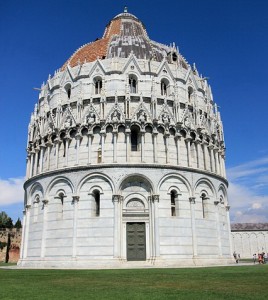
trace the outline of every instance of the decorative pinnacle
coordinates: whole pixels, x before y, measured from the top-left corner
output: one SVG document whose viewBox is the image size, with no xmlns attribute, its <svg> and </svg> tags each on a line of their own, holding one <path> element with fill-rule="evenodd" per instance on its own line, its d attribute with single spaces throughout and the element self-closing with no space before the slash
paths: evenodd
<svg viewBox="0 0 268 300">
<path fill-rule="evenodd" d="M 124 13 L 127 13 L 128 11 L 128 9 L 126 5 L 124 8 Z"/>
</svg>

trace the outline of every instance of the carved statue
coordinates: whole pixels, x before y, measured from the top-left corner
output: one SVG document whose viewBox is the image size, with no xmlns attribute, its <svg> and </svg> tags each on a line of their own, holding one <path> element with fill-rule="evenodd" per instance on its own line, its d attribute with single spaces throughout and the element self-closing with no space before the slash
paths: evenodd
<svg viewBox="0 0 268 300">
<path fill-rule="evenodd" d="M 113 122 L 118 122 L 119 120 L 120 115 L 119 114 L 117 111 L 114 111 L 112 115 L 112 118 L 111 118 Z"/>
<path fill-rule="evenodd" d="M 170 121 L 170 119 L 167 113 L 165 111 L 162 116 L 162 120 L 164 124 L 171 122 Z"/>
<path fill-rule="evenodd" d="M 87 124 L 91 124 L 95 122 L 95 115 L 91 110 L 86 117 L 86 122 Z"/>
<path fill-rule="evenodd" d="M 72 125 L 72 120 L 70 116 L 68 116 L 65 121 L 64 126 L 65 129 L 67 129 L 71 127 Z"/>
<path fill-rule="evenodd" d="M 141 110 L 140 112 L 139 121 L 142 123 L 146 122 L 147 118 L 147 116 L 144 110 Z"/>
<path fill-rule="evenodd" d="M 190 119 L 189 116 L 186 116 L 184 120 L 184 124 L 186 127 L 190 127 L 191 125 Z"/>
</svg>

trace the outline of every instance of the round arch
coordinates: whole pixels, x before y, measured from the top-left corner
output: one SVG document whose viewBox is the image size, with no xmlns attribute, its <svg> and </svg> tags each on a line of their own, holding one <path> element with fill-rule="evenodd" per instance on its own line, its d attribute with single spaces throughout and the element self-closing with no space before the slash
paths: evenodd
<svg viewBox="0 0 268 300">
<path fill-rule="evenodd" d="M 123 187 L 125 183 L 127 183 L 131 178 L 136 179 L 142 179 L 144 183 L 148 184 L 147 185 L 150 189 L 150 193 L 153 194 L 154 192 L 155 191 L 153 182 L 147 177 L 142 174 L 136 173 L 125 176 L 121 181 L 120 181 L 117 187 L 117 190 L 119 194 Z"/>
<path fill-rule="evenodd" d="M 183 183 L 186 187 L 188 191 L 189 195 L 191 195 L 192 191 L 191 186 L 188 180 L 183 176 L 179 174 L 174 173 L 170 173 L 161 178 L 159 182 L 158 183 L 157 188 L 157 192 L 159 195 L 161 185 L 167 180 L 172 177 L 174 177 L 176 178 Z"/>
<path fill-rule="evenodd" d="M 101 173 L 93 173 L 88 175 L 87 175 L 82 178 L 78 184 L 77 189 L 77 191 L 78 195 L 81 189 L 81 188 L 85 182 L 94 177 L 96 177 L 96 176 L 101 178 L 109 184 L 111 188 L 113 193 L 115 189 L 114 184 L 111 178 L 106 175 L 105 175 Z M 99 185 L 95 185 L 95 187 L 98 186 L 99 188 Z"/>
<path fill-rule="evenodd" d="M 214 198 L 216 196 L 216 192 L 215 188 L 213 184 L 209 179 L 205 178 L 201 178 L 195 183 L 193 191 L 195 193 L 198 187 L 199 186 L 203 183 L 205 183 L 211 190 Z"/>
<path fill-rule="evenodd" d="M 27 204 L 31 204 L 33 200 L 36 196 L 40 196 L 38 197 L 41 198 L 44 196 L 44 191 L 42 185 L 38 182 L 37 182 L 33 184 L 30 189 L 28 193 L 27 200 Z"/>
<path fill-rule="evenodd" d="M 75 191 L 75 189 L 72 183 L 67 177 L 61 176 L 59 177 L 57 177 L 52 180 L 49 184 L 46 190 L 45 194 L 47 197 L 54 185 L 55 185 L 59 182 L 61 181 L 66 182 L 71 189 L 72 193 L 76 192 Z"/>
</svg>

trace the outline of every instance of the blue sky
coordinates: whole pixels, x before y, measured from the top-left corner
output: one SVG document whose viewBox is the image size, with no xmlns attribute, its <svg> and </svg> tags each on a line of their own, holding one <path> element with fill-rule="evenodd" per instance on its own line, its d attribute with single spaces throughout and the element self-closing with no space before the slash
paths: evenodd
<svg viewBox="0 0 268 300">
<path fill-rule="evenodd" d="M 267 72 L 268 68 L 268 2 L 264 0 L 198 0 L 186 1 L 172 0 L 168 2 L 156 0 L 123 0 L 81 1 L 70 0 L 24 1 L 14 0 L 6 1 L 0 0 L 0 70 L 0 115 L 2 127 L 2 135 L 0 151 L 0 210 L 6 211 L 14 220 L 22 216 L 23 202 L 23 191 L 22 187 L 25 168 L 27 129 L 31 113 L 38 98 L 38 92 L 32 88 L 41 86 L 42 82 L 47 80 L 49 74 L 53 75 L 55 70 L 61 67 L 77 48 L 102 36 L 106 24 L 127 5 L 129 12 L 137 16 L 145 25 L 151 39 L 166 44 L 174 42 L 179 46 L 180 51 L 190 64 L 196 63 L 199 73 L 209 78 L 215 102 L 219 105 L 223 121 L 227 152 L 226 165 L 230 184 L 229 195 L 232 222 L 268 222 L 268 138 L 267 134 L 268 96 Z"/>
</svg>

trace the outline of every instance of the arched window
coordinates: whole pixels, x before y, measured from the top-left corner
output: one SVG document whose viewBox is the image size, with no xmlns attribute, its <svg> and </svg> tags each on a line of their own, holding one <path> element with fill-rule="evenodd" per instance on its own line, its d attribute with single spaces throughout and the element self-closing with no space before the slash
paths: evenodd
<svg viewBox="0 0 268 300">
<path fill-rule="evenodd" d="M 168 92 L 169 82 L 166 80 L 162 79 L 161 82 L 161 95 L 164 96 L 168 96 Z"/>
<path fill-rule="evenodd" d="M 58 196 L 58 197 L 60 200 L 62 207 L 63 207 L 64 202 L 64 198 L 65 196 L 63 192 L 60 192 Z"/>
<path fill-rule="evenodd" d="M 65 90 L 67 94 L 68 99 L 70 99 L 71 95 L 71 86 L 72 85 L 68 84 L 65 86 Z"/>
<path fill-rule="evenodd" d="M 102 79 L 100 78 L 96 78 L 95 81 L 95 94 L 100 94 L 101 93 L 102 85 Z"/>
<path fill-rule="evenodd" d="M 34 211 L 33 222 L 37 222 L 38 216 L 38 211 L 40 200 L 40 199 L 39 195 L 36 195 L 33 202 Z"/>
<path fill-rule="evenodd" d="M 201 194 L 202 206 L 202 214 L 203 218 L 207 218 L 208 216 L 208 202 L 207 202 L 209 199 L 209 197 L 204 193 Z"/>
<path fill-rule="evenodd" d="M 94 190 L 93 194 L 94 202 L 94 207 L 95 205 L 94 210 L 95 216 L 98 216 L 96 217 L 100 216 L 100 192 L 98 190 Z"/>
<path fill-rule="evenodd" d="M 172 54 L 172 61 L 175 62 L 178 60 L 178 57 L 176 53 L 174 51 Z"/>
<path fill-rule="evenodd" d="M 134 75 L 130 75 L 129 78 L 129 85 L 130 93 L 136 93 L 138 92 L 137 87 L 137 79 Z"/>
<path fill-rule="evenodd" d="M 56 204 L 58 215 L 58 219 L 62 219 L 63 218 L 64 204 L 64 199 L 66 196 L 64 192 L 63 191 L 59 191 L 55 197 L 56 201 L 57 200 Z"/>
<path fill-rule="evenodd" d="M 171 216 L 176 216 L 176 200 L 177 194 L 175 190 L 172 190 L 170 194 L 171 208 Z"/>
<path fill-rule="evenodd" d="M 132 126 L 131 129 L 131 151 L 138 151 L 138 146 L 139 132 L 139 128 L 136 126 Z"/>
</svg>

